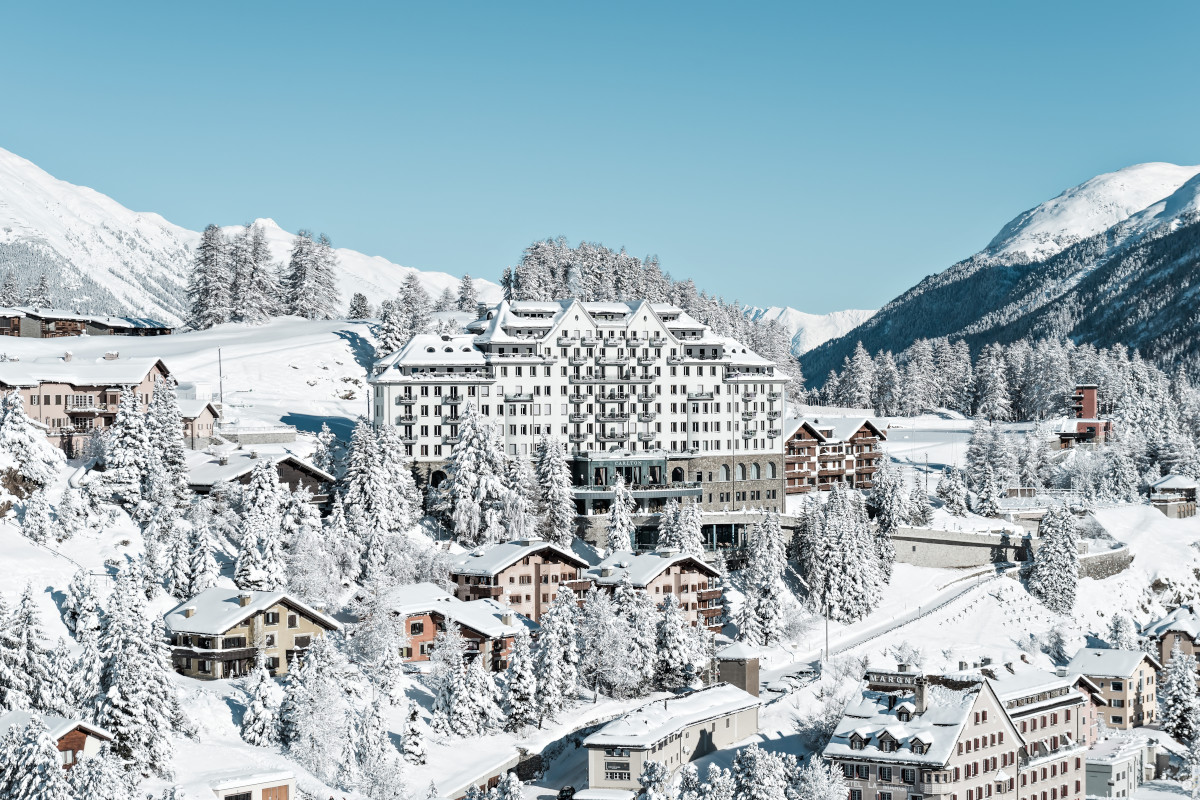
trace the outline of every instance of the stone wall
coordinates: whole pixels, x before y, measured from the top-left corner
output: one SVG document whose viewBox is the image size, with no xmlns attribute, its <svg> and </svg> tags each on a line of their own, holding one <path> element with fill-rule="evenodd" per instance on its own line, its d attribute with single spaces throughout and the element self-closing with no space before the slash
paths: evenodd
<svg viewBox="0 0 1200 800">
<path fill-rule="evenodd" d="M 1027 561 L 1036 550 L 1037 539 L 1017 533 L 937 530 L 939 529 L 901 527 L 893 537 L 897 561 L 918 566 L 946 568 L 966 568 L 998 563 Z"/>
<path fill-rule="evenodd" d="M 1130 566 L 1134 558 L 1128 547 L 1123 546 L 1118 549 L 1105 552 L 1087 554 L 1080 557 L 1080 563 L 1079 578 L 1105 579 L 1122 572 Z"/>
<path fill-rule="evenodd" d="M 677 468 L 682 469 L 686 481 L 699 480 L 702 484 L 701 506 L 704 511 L 755 509 L 759 508 L 781 512 L 785 511 L 785 456 L 781 453 L 764 453 L 740 452 L 735 455 L 682 457 L 669 454 L 667 471 L 672 472 Z M 749 477 L 754 464 L 758 465 L 762 477 L 758 480 L 735 480 L 739 464 L 744 465 Z M 722 465 L 728 468 L 732 480 L 720 481 Z M 770 463 L 774 465 L 776 478 L 767 478 Z M 741 492 L 746 492 L 744 500 L 734 500 Z M 728 494 L 729 498 L 722 500 L 721 494 Z"/>
</svg>

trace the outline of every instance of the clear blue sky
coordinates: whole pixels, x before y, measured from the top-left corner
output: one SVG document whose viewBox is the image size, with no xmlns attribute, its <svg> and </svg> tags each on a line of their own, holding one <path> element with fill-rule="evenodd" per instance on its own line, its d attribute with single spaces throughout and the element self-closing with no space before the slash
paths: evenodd
<svg viewBox="0 0 1200 800">
<path fill-rule="evenodd" d="M 732 299 L 818 311 L 879 306 L 922 277 L 978 250 L 1014 215 L 1095 174 L 1140 161 L 1200 162 L 1200 109 L 1195 68 L 1200 9 L 1192 3 L 863 3 L 839 4 L 629 3 L 90 3 L 13 3 L 0 12 L 0 144 L 68 181 L 91 186 L 136 209 L 156 211 L 190 229 L 270 215 L 286 228 L 326 231 L 335 243 L 408 265 L 493 278 L 533 239 L 560 234 L 659 255 L 666 269 Z"/>
</svg>

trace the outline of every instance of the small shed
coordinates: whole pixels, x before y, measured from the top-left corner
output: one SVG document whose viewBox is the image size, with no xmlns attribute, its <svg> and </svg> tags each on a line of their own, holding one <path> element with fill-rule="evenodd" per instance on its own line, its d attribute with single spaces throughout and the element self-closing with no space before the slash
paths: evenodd
<svg viewBox="0 0 1200 800">
<path fill-rule="evenodd" d="M 232 777 L 211 783 L 210 787 L 216 800 L 293 800 L 297 797 L 295 775 L 290 772 L 281 771 L 275 772 L 249 774 Z"/>
<path fill-rule="evenodd" d="M 720 680 L 737 687 L 755 697 L 760 696 L 759 682 L 760 663 L 758 653 L 743 642 L 737 642 L 724 648 L 716 653 Z"/>
</svg>

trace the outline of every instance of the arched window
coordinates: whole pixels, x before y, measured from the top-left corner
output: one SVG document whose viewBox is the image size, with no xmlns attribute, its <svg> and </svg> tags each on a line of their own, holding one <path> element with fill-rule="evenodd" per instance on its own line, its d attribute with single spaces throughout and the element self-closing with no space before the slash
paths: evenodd
<svg viewBox="0 0 1200 800">
<path fill-rule="evenodd" d="M 440 470 L 436 470 L 430 476 L 430 485 L 435 488 L 439 487 L 446 479 L 447 477 L 446 473 Z"/>
<path fill-rule="evenodd" d="M 671 477 L 672 482 L 679 483 L 684 481 L 684 472 L 681 467 L 677 467 L 672 470 Z"/>
<path fill-rule="evenodd" d="M 751 480 L 759 480 L 761 477 L 761 472 L 760 465 L 756 462 L 751 465 L 750 475 L 751 473 Z"/>
<path fill-rule="evenodd" d="M 742 481 L 746 480 L 746 467 L 744 463 L 739 463 L 737 466 L 737 479 Z"/>
<path fill-rule="evenodd" d="M 721 465 L 720 470 L 720 481 L 726 482 L 730 480 L 730 470 L 728 465 Z"/>
<path fill-rule="evenodd" d="M 773 462 L 769 462 L 767 465 L 767 476 L 769 479 L 773 479 L 777 478 L 777 465 Z"/>
</svg>

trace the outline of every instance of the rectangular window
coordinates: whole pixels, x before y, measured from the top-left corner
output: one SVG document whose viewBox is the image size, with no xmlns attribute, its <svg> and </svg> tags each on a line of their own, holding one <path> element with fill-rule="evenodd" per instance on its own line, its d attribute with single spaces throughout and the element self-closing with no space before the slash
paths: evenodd
<svg viewBox="0 0 1200 800">
<path fill-rule="evenodd" d="M 252 792 L 241 792 L 239 793 L 225 795 L 223 800 L 252 800 Z"/>
<path fill-rule="evenodd" d="M 265 634 L 265 647 L 276 647 L 276 634 Z"/>
<path fill-rule="evenodd" d="M 279 622 L 279 612 L 266 612 L 264 615 L 264 625 L 277 625 Z"/>
<path fill-rule="evenodd" d="M 891 782 L 892 778 L 892 768 L 881 766 L 878 769 L 879 782 Z"/>
<path fill-rule="evenodd" d="M 287 620 L 287 627 L 291 629 L 298 628 L 299 626 L 299 618 L 297 614 L 289 614 Z"/>
<path fill-rule="evenodd" d="M 869 779 L 870 773 L 870 769 L 868 765 L 858 765 L 856 769 L 858 779 L 864 780 Z"/>
<path fill-rule="evenodd" d="M 424 621 L 415 621 L 410 623 L 410 635 L 415 636 L 422 635 L 424 630 Z"/>
</svg>

